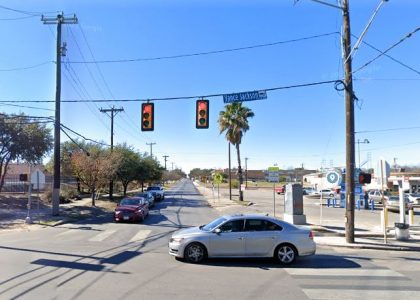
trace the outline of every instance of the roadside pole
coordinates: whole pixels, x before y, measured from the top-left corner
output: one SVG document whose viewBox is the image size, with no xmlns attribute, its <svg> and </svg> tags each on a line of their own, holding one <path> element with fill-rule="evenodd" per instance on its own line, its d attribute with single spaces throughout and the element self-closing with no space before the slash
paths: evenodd
<svg viewBox="0 0 420 300">
<path fill-rule="evenodd" d="M 388 217 L 386 204 L 384 196 L 384 186 L 383 188 L 384 182 L 384 175 L 383 164 L 381 161 L 380 165 L 381 169 L 381 200 L 383 207 L 382 215 L 383 225 L 384 239 L 384 243 L 387 244 L 387 229 Z"/>
<path fill-rule="evenodd" d="M 27 216 L 25 220 L 26 225 L 27 224 L 31 224 L 32 223 L 31 216 L 31 197 L 32 189 L 31 178 L 32 166 L 33 165 L 29 164 L 29 171 L 28 182 L 29 180 L 28 195 L 27 212 Z"/>
<path fill-rule="evenodd" d="M 275 187 L 275 181 L 273 184 L 273 207 L 274 217 L 276 216 L 276 212 L 275 207 L 276 201 L 275 197 L 276 199 L 275 194 L 276 194 Z"/>
</svg>

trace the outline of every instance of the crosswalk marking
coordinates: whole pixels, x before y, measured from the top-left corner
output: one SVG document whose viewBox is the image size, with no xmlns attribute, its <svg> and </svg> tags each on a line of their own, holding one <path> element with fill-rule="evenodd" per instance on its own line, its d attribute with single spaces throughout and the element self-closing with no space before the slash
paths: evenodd
<svg viewBox="0 0 420 300">
<path fill-rule="evenodd" d="M 135 236 L 130 239 L 130 242 L 134 242 L 138 241 L 143 240 L 150 234 L 151 230 L 140 230 Z"/>
<path fill-rule="evenodd" d="M 418 291 L 404 291 L 392 290 L 391 286 L 388 290 L 371 290 L 339 289 L 335 290 L 327 289 L 302 289 L 306 296 L 311 299 L 328 300 L 334 300 L 338 299 L 343 300 L 352 300 L 367 299 L 372 300 L 395 299 L 416 299 L 418 296 Z"/>
<path fill-rule="evenodd" d="M 56 235 L 56 237 L 60 237 L 65 236 L 76 232 L 78 231 L 73 229 L 69 229 L 67 230 L 62 232 Z"/>
<path fill-rule="evenodd" d="M 344 278 L 347 276 L 370 277 L 376 276 L 377 277 L 404 277 L 404 275 L 389 269 L 356 269 L 342 268 L 314 269 L 307 269 L 289 268 L 285 270 L 291 275 L 296 275 L 301 276 L 307 275 L 330 276 L 340 276 Z"/>
<path fill-rule="evenodd" d="M 115 230 L 107 230 L 105 231 L 100 233 L 89 239 L 89 241 L 94 242 L 98 242 L 102 241 L 117 231 Z"/>
</svg>

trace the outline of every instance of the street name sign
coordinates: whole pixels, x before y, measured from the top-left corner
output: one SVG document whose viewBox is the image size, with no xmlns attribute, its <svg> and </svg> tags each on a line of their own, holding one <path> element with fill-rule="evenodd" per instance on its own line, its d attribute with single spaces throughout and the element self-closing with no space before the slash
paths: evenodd
<svg viewBox="0 0 420 300">
<path fill-rule="evenodd" d="M 240 93 L 228 94 L 223 95 L 223 99 L 224 103 L 230 103 L 248 101 L 258 100 L 267 99 L 267 95 L 266 91 L 251 91 L 249 92 L 244 92 Z"/>
</svg>

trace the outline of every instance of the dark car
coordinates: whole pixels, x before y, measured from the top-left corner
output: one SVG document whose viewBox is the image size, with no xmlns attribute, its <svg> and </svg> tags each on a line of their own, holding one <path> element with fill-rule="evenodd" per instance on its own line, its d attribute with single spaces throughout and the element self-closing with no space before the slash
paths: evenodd
<svg viewBox="0 0 420 300">
<path fill-rule="evenodd" d="M 146 191 L 151 192 L 155 198 L 155 202 L 156 201 L 164 200 L 165 196 L 164 193 L 164 189 L 162 187 L 158 186 L 150 186 L 148 187 L 147 187 Z"/>
<path fill-rule="evenodd" d="M 149 210 L 148 203 L 145 198 L 141 197 L 126 197 L 128 198 L 123 198 L 117 206 L 114 212 L 114 218 L 115 222 L 120 222 L 124 221 L 129 222 L 142 222 L 148 214 Z"/>
<path fill-rule="evenodd" d="M 153 207 L 155 202 L 155 198 L 151 192 L 146 191 L 144 192 L 138 193 L 134 196 L 138 197 L 142 197 L 145 198 L 149 205 L 149 208 Z"/>
</svg>

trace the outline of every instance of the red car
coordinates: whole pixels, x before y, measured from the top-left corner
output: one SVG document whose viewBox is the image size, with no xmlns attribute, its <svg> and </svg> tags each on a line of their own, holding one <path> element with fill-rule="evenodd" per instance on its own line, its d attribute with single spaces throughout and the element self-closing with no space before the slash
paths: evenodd
<svg viewBox="0 0 420 300">
<path fill-rule="evenodd" d="M 286 189 L 286 185 L 281 185 L 283 186 L 275 187 L 275 192 L 278 194 L 284 194 Z"/>
<path fill-rule="evenodd" d="M 147 200 L 142 197 L 126 197 L 128 198 L 123 198 L 117 206 L 114 213 L 114 218 L 115 222 L 127 221 L 128 222 L 142 222 L 149 213 L 149 209 Z"/>
</svg>

